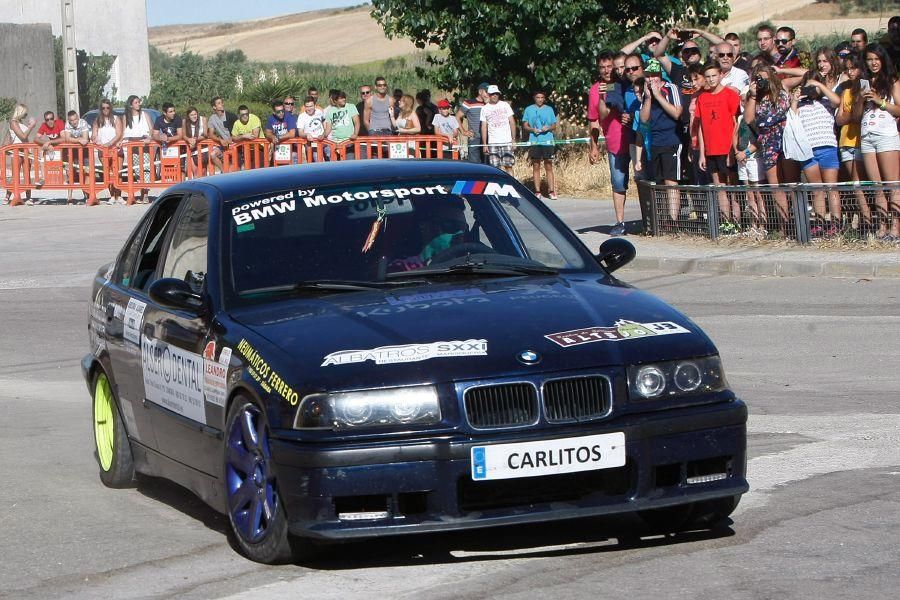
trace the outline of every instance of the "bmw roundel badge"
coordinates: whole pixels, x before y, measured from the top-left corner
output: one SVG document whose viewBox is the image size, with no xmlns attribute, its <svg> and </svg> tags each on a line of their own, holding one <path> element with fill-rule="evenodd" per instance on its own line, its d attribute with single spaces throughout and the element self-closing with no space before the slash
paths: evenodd
<svg viewBox="0 0 900 600">
<path fill-rule="evenodd" d="M 520 362 L 527 365 L 531 365 L 539 363 L 541 361 L 541 357 L 536 351 L 526 350 L 519 353 L 517 357 Z"/>
</svg>

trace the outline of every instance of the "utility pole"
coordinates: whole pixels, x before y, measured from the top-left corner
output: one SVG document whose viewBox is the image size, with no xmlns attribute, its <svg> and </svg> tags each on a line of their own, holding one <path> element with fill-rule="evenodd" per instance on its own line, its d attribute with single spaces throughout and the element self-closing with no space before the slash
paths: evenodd
<svg viewBox="0 0 900 600">
<path fill-rule="evenodd" d="M 72 110 L 79 111 L 77 60 L 75 40 L 74 13 L 74 6 L 75 0 L 60 0 L 61 8 L 61 34 L 63 54 L 64 103 L 66 111 Z"/>
</svg>

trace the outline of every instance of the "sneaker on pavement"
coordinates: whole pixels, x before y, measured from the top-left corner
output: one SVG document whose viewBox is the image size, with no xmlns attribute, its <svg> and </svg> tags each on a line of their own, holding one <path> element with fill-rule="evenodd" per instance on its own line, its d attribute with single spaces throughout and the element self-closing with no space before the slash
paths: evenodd
<svg viewBox="0 0 900 600">
<path fill-rule="evenodd" d="M 550 192 L 549 197 L 552 200 L 558 200 L 558 196 L 557 196 L 556 192 Z"/>
<path fill-rule="evenodd" d="M 614 236 L 621 236 L 626 235 L 626 230 L 624 222 L 617 222 L 610 230 L 609 235 Z"/>
</svg>

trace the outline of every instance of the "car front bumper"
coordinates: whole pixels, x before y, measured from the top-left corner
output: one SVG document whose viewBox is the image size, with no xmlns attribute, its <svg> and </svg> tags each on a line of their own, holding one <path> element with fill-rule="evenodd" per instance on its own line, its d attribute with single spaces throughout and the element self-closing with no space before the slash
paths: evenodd
<svg viewBox="0 0 900 600">
<path fill-rule="evenodd" d="M 557 430 L 516 431 L 488 436 L 455 435 L 411 441 L 357 445 L 308 444 L 273 437 L 271 444 L 279 475 L 281 496 L 286 506 L 291 533 L 301 536 L 333 540 L 540 522 L 651 509 L 743 494 L 749 489 L 746 477 L 746 404 L 735 401 L 622 417 L 608 422 Z M 572 437 L 623 431 L 626 439 L 626 464 L 622 467 L 557 475 L 500 480 L 472 481 L 470 448 L 479 445 Z"/>
</svg>

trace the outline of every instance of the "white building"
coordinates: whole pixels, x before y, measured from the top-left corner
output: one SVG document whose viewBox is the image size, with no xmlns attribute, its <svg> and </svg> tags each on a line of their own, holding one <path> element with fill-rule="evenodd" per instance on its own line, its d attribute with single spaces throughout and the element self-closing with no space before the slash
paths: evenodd
<svg viewBox="0 0 900 600">
<path fill-rule="evenodd" d="M 74 0 L 75 32 L 75 46 L 89 54 L 98 55 L 105 52 L 116 57 L 110 76 L 108 90 L 115 88 L 117 98 L 122 99 L 131 94 L 145 96 L 151 90 L 147 24 L 146 0 Z M 50 23 L 53 35 L 60 36 L 62 17 L 60 0 L 0 0 L 0 22 L 21 24 L 30 23 Z"/>
</svg>

